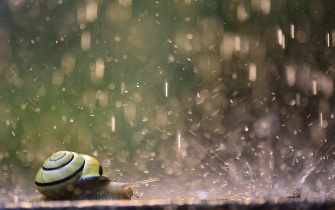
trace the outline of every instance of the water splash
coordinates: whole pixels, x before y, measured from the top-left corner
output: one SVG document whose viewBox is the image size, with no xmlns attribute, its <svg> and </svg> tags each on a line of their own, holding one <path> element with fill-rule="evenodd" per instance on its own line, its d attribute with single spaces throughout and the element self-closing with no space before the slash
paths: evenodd
<svg viewBox="0 0 335 210">
<path fill-rule="evenodd" d="M 324 148 L 320 148 L 318 154 L 316 154 L 316 156 L 307 163 L 300 175 L 294 182 L 292 186 L 293 187 L 288 188 L 287 193 L 287 197 L 290 198 L 300 198 L 301 196 L 301 191 L 305 182 L 307 177 L 311 175 L 317 168 L 318 165 L 322 159 L 322 157 L 326 156 L 335 146 L 335 144 L 334 144 L 330 146 L 328 145 L 324 146 Z"/>
</svg>

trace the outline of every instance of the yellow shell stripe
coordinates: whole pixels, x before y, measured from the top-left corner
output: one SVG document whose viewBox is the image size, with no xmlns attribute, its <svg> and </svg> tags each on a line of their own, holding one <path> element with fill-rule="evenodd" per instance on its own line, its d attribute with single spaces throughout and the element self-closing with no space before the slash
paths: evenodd
<svg viewBox="0 0 335 210">
<path fill-rule="evenodd" d="M 50 163 L 53 161 L 57 161 L 62 158 L 66 159 L 64 158 L 66 155 L 66 154 L 65 152 L 60 158 L 56 159 L 56 160 L 51 157 L 46 161 L 45 162 L 42 167 L 44 171 L 45 170 L 56 170 L 66 166 L 68 164 L 74 159 L 74 155 L 72 154 L 70 159 L 62 164 L 60 163 L 61 165 L 50 166 Z"/>
<path fill-rule="evenodd" d="M 51 182 L 41 183 L 40 183 L 36 181 L 35 182 L 36 185 L 42 187 L 47 186 L 51 186 L 55 185 L 60 184 L 69 180 L 73 178 L 74 177 L 83 170 L 85 162 L 84 162 L 82 166 L 79 169 L 69 176 L 59 180 Z"/>
</svg>

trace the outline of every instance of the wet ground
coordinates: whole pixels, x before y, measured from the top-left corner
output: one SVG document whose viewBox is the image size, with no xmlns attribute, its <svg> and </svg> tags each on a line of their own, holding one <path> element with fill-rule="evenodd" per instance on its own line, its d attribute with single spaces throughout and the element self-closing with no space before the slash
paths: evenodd
<svg viewBox="0 0 335 210">
<path fill-rule="evenodd" d="M 72 202 L 68 201 L 56 202 L 38 202 L 30 203 L 32 202 L 11 203 L 3 204 L 0 209 L 225 209 L 229 210 L 238 209 L 252 209 L 256 210 L 271 209 L 313 209 L 317 210 L 335 209 L 335 200 L 321 200 L 285 199 L 275 199 L 271 200 L 263 199 L 253 199 L 225 200 L 219 199 L 217 200 L 143 200 L 121 201 L 120 200 L 114 201 L 80 201 Z"/>
</svg>

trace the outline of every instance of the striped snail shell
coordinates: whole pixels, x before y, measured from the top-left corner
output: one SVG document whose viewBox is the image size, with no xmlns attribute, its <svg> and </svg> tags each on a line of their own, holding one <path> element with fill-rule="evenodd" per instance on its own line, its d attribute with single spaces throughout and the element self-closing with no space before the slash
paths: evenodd
<svg viewBox="0 0 335 210">
<path fill-rule="evenodd" d="M 68 151 L 59 151 L 50 156 L 44 163 L 36 175 L 35 181 L 36 189 L 47 199 L 55 200 L 62 199 L 131 199 L 133 196 L 133 192 L 131 187 L 135 187 L 159 180 L 158 178 L 136 182 L 130 183 L 125 183 L 111 182 L 107 175 L 105 170 L 96 159 L 90 156 Z"/>
</svg>

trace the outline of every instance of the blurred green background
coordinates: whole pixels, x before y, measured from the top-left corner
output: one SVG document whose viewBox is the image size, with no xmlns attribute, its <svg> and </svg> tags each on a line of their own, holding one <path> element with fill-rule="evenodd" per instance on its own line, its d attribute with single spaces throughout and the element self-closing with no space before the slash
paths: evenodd
<svg viewBox="0 0 335 210">
<path fill-rule="evenodd" d="M 102 163 L 113 180 L 125 182 L 160 177 L 161 181 L 147 187 L 138 188 L 136 192 L 141 199 L 166 198 L 184 198 L 215 199 L 242 197 L 284 196 L 291 185 L 300 181 L 306 165 L 321 157 L 325 158 L 316 167 L 315 173 L 308 177 L 303 186 L 303 197 L 333 197 L 334 168 L 332 153 L 323 156 L 322 148 L 332 144 L 334 137 L 334 97 L 335 57 L 334 2 L 311 0 L 274 1 L 268 0 L 194 0 L 154 1 L 124 0 L 112 1 L 92 0 L 80 1 L 58 0 L 2 0 L 0 7 L 0 202 L 17 202 L 39 194 L 34 190 L 34 176 L 45 159 L 57 150 L 69 150 L 94 156 Z"/>
</svg>

